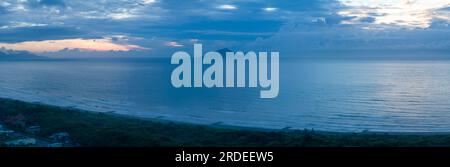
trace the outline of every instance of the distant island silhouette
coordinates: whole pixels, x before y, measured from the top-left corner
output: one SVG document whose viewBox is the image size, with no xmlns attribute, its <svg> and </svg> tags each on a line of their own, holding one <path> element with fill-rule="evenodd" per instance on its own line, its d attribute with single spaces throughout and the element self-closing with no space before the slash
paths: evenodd
<svg viewBox="0 0 450 167">
<path fill-rule="evenodd" d="M 26 51 L 22 51 L 10 50 L 4 48 L 0 48 L 0 60 L 17 60 L 34 59 L 43 59 L 44 57 L 39 56 L 32 53 Z"/>
</svg>

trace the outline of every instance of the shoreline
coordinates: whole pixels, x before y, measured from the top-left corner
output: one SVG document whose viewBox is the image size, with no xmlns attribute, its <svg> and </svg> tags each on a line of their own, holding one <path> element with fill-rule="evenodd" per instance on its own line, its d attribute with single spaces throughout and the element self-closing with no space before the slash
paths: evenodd
<svg viewBox="0 0 450 167">
<path fill-rule="evenodd" d="M 42 102 L 34 102 L 17 99 L 0 97 L 0 100 L 7 100 L 18 101 L 31 104 L 55 107 L 65 110 L 76 110 L 80 112 L 84 112 L 96 114 L 100 113 L 102 114 L 120 117 L 126 118 L 165 123 L 173 123 L 183 125 L 191 125 L 206 126 L 210 127 L 226 129 L 243 130 L 247 130 L 267 132 L 289 131 L 308 130 L 312 130 L 316 132 L 325 133 L 351 134 L 353 133 L 366 134 L 380 134 L 403 135 L 443 135 L 450 134 L 450 132 L 428 131 L 419 131 L 415 132 L 409 131 L 372 131 L 368 130 L 352 131 L 334 131 L 320 130 L 312 128 L 290 128 L 292 127 L 276 128 L 257 127 L 249 126 L 244 126 L 227 124 L 222 122 L 206 123 L 197 123 L 181 121 L 166 119 L 162 116 L 152 117 L 143 117 L 125 114 L 121 114 L 116 111 L 96 111 L 87 109 L 83 109 L 76 106 L 63 106 L 51 104 L 47 104 Z"/>
<path fill-rule="evenodd" d="M 181 125 L 200 126 L 206 126 L 214 128 L 226 129 L 239 130 L 246 130 L 266 132 L 284 132 L 304 130 L 312 130 L 316 132 L 324 133 L 339 134 L 351 134 L 355 133 L 362 134 L 379 134 L 402 135 L 450 135 L 450 131 L 448 132 L 415 132 L 385 131 L 372 131 L 368 130 L 351 132 L 345 131 L 329 131 L 306 128 L 301 129 L 299 128 L 292 128 L 288 127 L 282 128 L 270 128 L 258 127 L 244 126 L 225 124 L 221 122 L 211 123 L 210 124 L 204 123 L 193 123 L 173 120 L 165 119 L 162 117 L 142 117 L 131 115 L 117 113 L 116 111 L 105 111 L 107 112 L 87 110 L 79 108 L 75 106 L 61 106 L 43 103 L 41 102 L 31 102 L 10 98 L 4 98 L 0 97 L 0 101 L 3 100 L 7 100 L 18 101 L 31 104 L 55 107 L 65 110 L 76 110 L 80 112 L 83 112 L 95 114 L 103 114 L 118 117 L 148 121 L 166 123 L 172 123 Z"/>
<path fill-rule="evenodd" d="M 27 133 L 26 129 L 32 126 L 40 126 L 40 132 L 34 135 L 41 138 L 49 138 L 52 134 L 60 132 L 68 133 L 75 144 L 69 146 L 110 147 L 151 147 L 198 146 L 205 147 L 209 146 L 216 147 L 320 147 L 391 147 L 450 146 L 450 132 L 336 132 L 318 131 L 307 129 L 303 130 L 289 129 L 272 129 L 243 127 L 219 124 L 204 125 L 166 120 L 157 118 L 144 118 L 110 112 L 106 113 L 76 109 L 68 107 L 61 107 L 37 103 L 33 103 L 10 99 L 0 98 L 0 124 L 19 133 Z M 23 120 L 20 124 L 11 120 L 20 116 Z"/>
</svg>

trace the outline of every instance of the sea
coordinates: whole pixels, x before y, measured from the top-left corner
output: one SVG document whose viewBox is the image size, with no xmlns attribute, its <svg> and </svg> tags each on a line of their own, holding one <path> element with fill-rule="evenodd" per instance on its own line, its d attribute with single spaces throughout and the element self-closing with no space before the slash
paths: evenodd
<svg viewBox="0 0 450 167">
<path fill-rule="evenodd" d="M 293 58 L 280 60 L 280 88 L 278 97 L 271 99 L 259 98 L 261 88 L 173 88 L 170 77 L 172 71 L 176 66 L 170 64 L 170 58 L 112 58 L 110 59 L 51 59 L 16 61 L 0 61 L 0 97 L 100 112 L 106 112 L 145 118 L 152 118 L 198 124 L 207 124 L 256 128 L 279 129 L 312 129 L 321 131 L 352 132 L 370 131 L 375 132 L 450 132 L 450 60 L 379 60 L 299 59 Z"/>
</svg>

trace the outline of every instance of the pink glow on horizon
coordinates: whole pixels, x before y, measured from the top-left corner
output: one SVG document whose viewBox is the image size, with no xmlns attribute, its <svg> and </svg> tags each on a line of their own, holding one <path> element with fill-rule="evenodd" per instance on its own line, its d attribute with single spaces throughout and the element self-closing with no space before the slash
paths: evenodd
<svg viewBox="0 0 450 167">
<path fill-rule="evenodd" d="M 79 38 L 75 39 L 52 40 L 36 41 L 29 41 L 17 43 L 0 43 L 0 47 L 8 49 L 17 50 L 23 50 L 36 53 L 49 52 L 56 52 L 65 49 L 78 49 L 86 51 L 119 51 L 142 50 L 147 50 L 150 48 L 145 48 L 137 45 L 121 44 L 114 43 L 111 39 L 105 38 L 107 39 L 86 39 Z"/>
</svg>

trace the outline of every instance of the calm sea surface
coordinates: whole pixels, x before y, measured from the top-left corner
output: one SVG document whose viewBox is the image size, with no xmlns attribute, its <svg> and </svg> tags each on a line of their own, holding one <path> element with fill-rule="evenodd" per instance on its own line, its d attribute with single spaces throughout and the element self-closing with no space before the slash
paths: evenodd
<svg viewBox="0 0 450 167">
<path fill-rule="evenodd" d="M 111 60 L 78 60 L 0 61 L 0 97 L 11 98 L 33 102 L 40 102 L 48 104 L 73 107 L 101 112 L 112 112 L 142 117 L 155 118 L 204 124 L 220 123 L 239 126 L 271 128 L 313 128 L 317 130 L 340 131 L 364 131 L 435 132 L 450 132 L 450 61 L 432 61 L 418 60 L 414 61 L 374 60 L 284 60 L 280 61 L 280 93 L 277 99 L 259 99 L 259 88 L 188 88 L 178 89 L 171 87 L 170 74 L 173 68 L 169 59 L 113 59 Z"/>
</svg>

